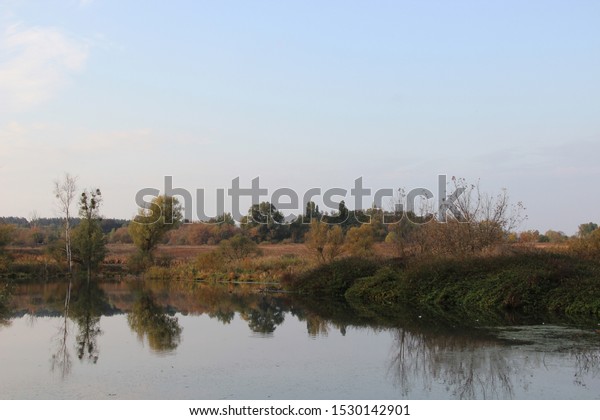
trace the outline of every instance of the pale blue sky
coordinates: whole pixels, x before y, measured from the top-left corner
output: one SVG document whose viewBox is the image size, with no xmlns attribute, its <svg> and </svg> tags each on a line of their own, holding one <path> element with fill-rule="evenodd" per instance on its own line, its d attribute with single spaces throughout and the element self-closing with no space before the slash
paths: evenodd
<svg viewBox="0 0 600 420">
<path fill-rule="evenodd" d="M 529 219 L 521 229 L 557 229 L 573 234 L 580 223 L 600 220 L 600 197 L 596 184 L 600 170 L 600 1 L 214 1 L 4 0 L 0 6 L 0 183 L 5 199 L 0 206 L 0 215 L 53 215 L 52 181 L 65 171 L 79 175 L 81 187 L 99 186 L 105 194 L 104 214 L 109 217 L 130 217 L 136 212 L 134 193 L 144 187 L 162 188 L 163 177 L 171 174 L 177 187 L 206 188 L 209 199 L 214 188 L 227 188 L 238 175 L 243 187 L 258 175 L 266 188 L 290 187 L 302 192 L 311 187 L 352 187 L 355 178 L 362 176 L 367 188 L 427 187 L 434 191 L 439 173 L 481 180 L 482 188 L 493 193 L 506 186 L 514 201 L 524 201 Z"/>
</svg>

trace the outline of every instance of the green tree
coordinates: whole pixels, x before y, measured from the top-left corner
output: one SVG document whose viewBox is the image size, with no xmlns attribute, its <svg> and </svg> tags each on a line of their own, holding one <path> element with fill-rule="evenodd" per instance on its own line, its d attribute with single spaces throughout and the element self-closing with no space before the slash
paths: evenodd
<svg viewBox="0 0 600 420">
<path fill-rule="evenodd" d="M 597 229 L 598 229 L 598 225 L 595 223 L 591 222 L 579 225 L 578 230 L 578 235 L 580 238 L 584 238 L 588 236 Z"/>
<path fill-rule="evenodd" d="M 307 202 L 304 215 L 302 216 L 302 220 L 304 223 L 308 223 L 312 221 L 313 220 L 320 220 L 322 216 L 322 214 L 319 210 L 319 206 L 315 203 L 312 201 L 308 201 L 310 202 Z"/>
<path fill-rule="evenodd" d="M 259 243 L 265 241 L 273 242 L 282 240 L 288 236 L 289 227 L 285 224 L 285 219 L 282 213 L 270 202 L 262 202 L 259 204 L 255 204 L 251 206 L 246 217 L 242 221 L 242 227 L 249 231 L 250 235 L 255 238 Z"/>
<path fill-rule="evenodd" d="M 345 201 L 342 200 L 338 205 L 338 211 L 330 215 L 323 215 L 322 218 L 323 221 L 329 224 L 336 224 L 341 225 L 345 232 L 347 230 L 348 226 L 357 221 L 353 216 L 351 219 L 349 210 L 346 206 Z M 352 215 L 354 216 L 355 211 Z"/>
<path fill-rule="evenodd" d="M 152 261 L 152 252 L 169 231 L 178 227 L 182 221 L 182 208 L 177 199 L 170 196 L 161 195 L 153 199 L 149 207 L 138 211 L 138 215 L 134 218 L 133 222 L 129 224 L 129 233 L 133 241 L 139 252 L 138 257 L 145 261 Z"/>
<path fill-rule="evenodd" d="M 104 259 L 106 252 L 106 239 L 101 227 L 101 219 L 99 213 L 100 206 L 102 201 L 101 191 L 98 189 L 92 190 L 81 193 L 80 201 L 79 214 L 81 218 L 80 224 L 73 231 L 73 251 L 74 255 L 82 264 L 86 268 L 89 282 L 92 270 L 96 269 Z"/>
</svg>

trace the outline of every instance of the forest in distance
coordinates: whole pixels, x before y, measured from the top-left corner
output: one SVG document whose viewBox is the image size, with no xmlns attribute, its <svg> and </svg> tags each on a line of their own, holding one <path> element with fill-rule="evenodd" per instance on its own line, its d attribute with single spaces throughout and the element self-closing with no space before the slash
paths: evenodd
<svg viewBox="0 0 600 420">
<path fill-rule="evenodd" d="M 578 234 L 570 237 L 559 231 L 518 231 L 518 225 L 526 217 L 521 203 L 511 204 L 506 190 L 491 196 L 463 179 L 453 178 L 453 188 L 464 188 L 465 192 L 457 201 L 458 212 L 442 223 L 428 210 L 419 214 L 386 210 L 375 207 L 365 210 L 351 210 L 341 201 L 337 212 L 323 214 L 315 203 L 309 201 L 303 215 L 290 223 L 284 223 L 284 215 L 268 202 L 252 205 L 240 224 L 226 213 L 208 223 L 184 223 L 182 207 L 176 197 L 157 196 L 148 209 L 140 209 L 132 221 L 102 218 L 102 191 L 97 188 L 79 190 L 74 176 L 66 174 L 53 187 L 61 218 L 0 218 L 0 306 L 5 313 L 10 306 L 10 285 L 86 276 L 89 281 L 120 281 L 132 279 L 259 284 L 262 291 L 285 292 L 349 300 L 383 307 L 405 305 L 451 311 L 517 311 L 531 314 L 554 313 L 582 317 L 600 315 L 600 230 L 594 222 L 580 224 Z"/>
</svg>

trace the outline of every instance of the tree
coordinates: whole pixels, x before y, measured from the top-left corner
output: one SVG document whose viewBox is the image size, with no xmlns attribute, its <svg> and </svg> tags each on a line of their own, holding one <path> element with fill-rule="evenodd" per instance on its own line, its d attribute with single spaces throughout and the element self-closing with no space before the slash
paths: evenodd
<svg viewBox="0 0 600 420">
<path fill-rule="evenodd" d="M 350 212 L 346 206 L 345 201 L 342 200 L 338 205 L 338 211 L 330 215 L 323 215 L 322 218 L 323 221 L 329 224 L 338 224 L 342 226 L 345 231 L 348 226 L 351 222 L 356 222 L 356 220 L 350 220 Z"/>
<path fill-rule="evenodd" d="M 553 243 L 563 243 L 567 241 L 568 237 L 561 231 L 547 230 L 543 236 L 544 236 L 548 238 L 548 242 Z"/>
<path fill-rule="evenodd" d="M 570 244 L 570 249 L 575 252 L 578 256 L 587 258 L 591 258 L 597 260 L 600 255 L 600 229 L 596 229 L 584 237 L 574 239 Z"/>
<path fill-rule="evenodd" d="M 305 212 L 303 216 L 302 215 L 302 220 L 304 223 L 308 223 L 312 221 L 313 220 L 320 220 L 322 216 L 322 214 L 319 210 L 319 206 L 315 203 L 312 201 L 308 201 L 306 204 Z"/>
<path fill-rule="evenodd" d="M 414 241 L 415 237 L 415 231 L 420 228 L 420 226 L 412 222 L 416 216 L 411 219 L 408 217 L 403 217 L 396 223 L 389 225 L 389 232 L 384 241 L 392 245 L 398 257 L 405 257 Z"/>
<path fill-rule="evenodd" d="M 144 209 L 139 210 L 137 215 L 129 226 L 129 233 L 139 251 L 142 258 L 152 260 L 152 252 L 165 236 L 167 232 L 178 227 L 182 221 L 182 208 L 177 199 L 170 196 L 161 195 L 153 199 L 149 207 Z"/>
<path fill-rule="evenodd" d="M 75 194 L 77 177 L 71 175 L 67 173 L 65 173 L 62 180 L 54 180 L 54 193 L 58 205 L 59 211 L 64 218 L 65 242 L 65 248 L 67 261 L 69 272 L 72 272 L 72 258 L 71 235 L 71 228 L 70 221 L 71 215 L 70 210 Z"/>
<path fill-rule="evenodd" d="M 534 243 L 539 241 L 540 234 L 538 230 L 526 230 L 528 231 L 524 231 L 520 232 L 519 237 L 519 242 L 522 243 Z"/>
<path fill-rule="evenodd" d="M 259 204 L 255 204 L 251 206 L 248 212 L 248 216 L 244 217 L 241 222 L 243 228 L 249 231 L 250 235 L 254 237 L 259 243 L 265 241 L 278 241 L 283 239 L 287 236 L 288 226 L 284 224 L 285 220 L 284 216 L 271 202 L 262 202 Z"/>
<path fill-rule="evenodd" d="M 344 238 L 344 234 L 342 229 L 340 225 L 335 225 L 328 230 L 327 235 L 327 245 L 325 249 L 324 255 L 327 261 L 331 262 L 343 252 Z"/>
<path fill-rule="evenodd" d="M 12 225 L 4 224 L 5 223 L 0 223 L 0 254 L 2 254 L 6 245 L 7 245 L 12 241 L 13 233 L 14 229 Z"/>
<path fill-rule="evenodd" d="M 310 228 L 306 235 L 305 245 L 316 257 L 319 262 L 331 262 L 343 252 L 344 234 L 340 225 L 336 225 L 330 228 L 326 223 L 313 219 L 310 224 Z"/>
<path fill-rule="evenodd" d="M 458 256 L 472 255 L 488 249 L 492 249 L 503 242 L 509 233 L 515 229 L 527 216 L 522 215 L 524 208 L 521 202 L 511 205 L 506 189 L 495 195 L 490 195 L 480 191 L 479 184 L 469 184 L 465 179 L 452 177 L 454 191 L 451 195 L 454 199 L 440 207 L 440 212 L 438 220 L 431 220 L 419 228 L 415 233 L 421 249 L 428 252 Z"/>
<path fill-rule="evenodd" d="M 228 261 L 235 261 L 242 260 L 252 255 L 257 255 L 260 251 L 257 244 L 246 236 L 241 234 L 237 234 L 229 239 L 224 240 L 219 243 L 219 251 Z"/>
<path fill-rule="evenodd" d="M 580 238 L 584 238 L 588 236 L 594 231 L 598 229 L 598 225 L 595 223 L 591 222 L 579 225 L 578 230 L 578 235 Z"/>
<path fill-rule="evenodd" d="M 102 200 L 101 191 L 98 189 L 92 190 L 81 193 L 79 213 L 81 219 L 80 224 L 73 230 L 73 252 L 87 270 L 88 276 L 88 283 L 91 277 L 91 271 L 99 266 L 106 254 L 106 240 L 101 225 L 101 219 L 99 214 L 99 210 Z"/>
<path fill-rule="evenodd" d="M 364 257 L 368 257 L 373 254 L 374 234 L 372 226 L 369 224 L 364 224 L 359 227 L 351 227 L 346 234 L 345 245 L 345 249 L 350 255 Z"/>
</svg>

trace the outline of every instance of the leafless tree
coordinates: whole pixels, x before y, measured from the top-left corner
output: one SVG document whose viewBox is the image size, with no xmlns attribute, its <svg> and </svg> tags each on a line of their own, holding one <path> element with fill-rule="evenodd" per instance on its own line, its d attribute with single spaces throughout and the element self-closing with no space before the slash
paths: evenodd
<svg viewBox="0 0 600 420">
<path fill-rule="evenodd" d="M 54 181 L 54 192 L 58 207 L 61 214 L 65 220 L 65 247 L 68 266 L 70 273 L 72 270 L 71 232 L 70 221 L 71 214 L 70 209 L 76 194 L 77 184 L 76 186 L 77 177 L 73 176 L 68 173 L 65 173 L 62 178 Z"/>
</svg>

